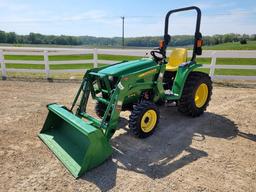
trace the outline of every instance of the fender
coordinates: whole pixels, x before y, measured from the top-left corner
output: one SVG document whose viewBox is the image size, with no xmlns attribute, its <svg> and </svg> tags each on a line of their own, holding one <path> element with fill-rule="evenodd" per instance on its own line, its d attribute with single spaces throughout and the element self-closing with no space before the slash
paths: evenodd
<svg viewBox="0 0 256 192">
<path fill-rule="evenodd" d="M 176 100 L 180 99 L 183 91 L 184 86 L 186 82 L 187 78 L 191 71 L 192 71 L 197 68 L 203 66 L 200 64 L 196 64 L 196 63 L 192 61 L 190 62 L 185 63 L 181 65 L 180 65 L 177 71 L 177 73 L 173 84 L 172 91 L 173 94 L 169 96 L 167 96 L 168 98 L 166 99 L 171 100 Z"/>
</svg>

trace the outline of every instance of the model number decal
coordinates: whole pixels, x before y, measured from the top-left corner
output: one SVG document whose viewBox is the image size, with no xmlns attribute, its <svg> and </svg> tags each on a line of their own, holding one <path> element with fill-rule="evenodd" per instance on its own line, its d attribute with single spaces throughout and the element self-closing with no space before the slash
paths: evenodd
<svg viewBox="0 0 256 192">
<path fill-rule="evenodd" d="M 140 77 L 140 78 L 150 74 L 152 73 L 156 73 L 158 71 L 155 69 L 151 69 L 153 70 L 150 70 L 139 75 L 138 77 Z"/>
</svg>

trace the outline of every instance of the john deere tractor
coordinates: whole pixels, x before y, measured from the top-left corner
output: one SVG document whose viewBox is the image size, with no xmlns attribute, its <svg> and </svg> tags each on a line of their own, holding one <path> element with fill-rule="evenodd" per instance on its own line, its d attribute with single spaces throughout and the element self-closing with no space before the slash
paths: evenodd
<svg viewBox="0 0 256 192">
<path fill-rule="evenodd" d="M 159 47 L 151 51 L 151 58 L 145 58 L 138 60 L 121 62 L 110 66 L 95 68 L 87 71 L 84 76 L 80 87 L 71 107 L 69 108 L 55 103 L 47 105 L 49 112 L 47 118 L 39 136 L 73 175 L 75 177 L 79 177 L 85 172 L 101 164 L 111 155 L 112 151 L 110 140 L 114 134 L 118 125 L 119 118 L 121 110 L 131 110 L 129 126 L 134 135 L 140 138 L 145 138 L 153 134 L 157 129 L 161 129 L 158 125 L 160 117 L 160 113 L 158 108 L 158 104 L 165 103 L 171 103 L 176 105 L 179 112 L 192 117 L 196 117 L 202 115 L 206 109 L 210 100 L 212 92 L 212 83 L 208 74 L 193 71 L 202 65 L 196 63 L 196 56 L 202 54 L 202 37 L 200 30 L 201 12 L 199 8 L 193 6 L 169 11 L 166 16 L 165 21 L 164 39 L 160 43 Z M 171 41 L 171 37 L 168 32 L 169 26 L 169 18 L 171 14 L 183 11 L 190 11 L 195 10 L 197 14 L 197 18 L 192 57 L 189 61 L 187 55 L 187 50 L 183 48 L 173 49 L 168 59 L 165 51 Z M 90 115 L 87 111 L 87 103 L 92 99 L 96 101 L 96 105 L 95 110 L 98 117 Z"/>
</svg>

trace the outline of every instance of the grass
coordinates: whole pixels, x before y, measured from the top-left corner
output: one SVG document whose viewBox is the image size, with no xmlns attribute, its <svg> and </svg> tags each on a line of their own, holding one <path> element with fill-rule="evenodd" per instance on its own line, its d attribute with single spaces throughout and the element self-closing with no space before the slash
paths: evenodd
<svg viewBox="0 0 256 192">
<path fill-rule="evenodd" d="M 217 65 L 256 65 L 256 59 L 248 58 L 217 58 Z M 216 69 L 215 72 L 216 75 L 246 75 L 250 76 L 252 75 L 256 76 L 256 70 L 248 70 L 226 69 Z M 77 55 L 53 56 L 49 56 L 49 60 L 52 61 L 57 61 L 80 60 L 84 60 L 93 59 L 93 54 L 88 54 L 90 55 Z M 50 65 L 50 69 L 58 70 L 59 69 L 89 69 L 93 67 L 93 66 L 92 62 L 91 64 L 77 64 L 55 65 Z M 126 56 L 118 55 L 120 56 L 112 55 L 98 55 L 98 59 L 103 60 L 112 60 L 121 61 L 126 60 L 130 61 L 131 60 L 135 60 L 140 58 L 142 57 L 132 56 Z M 43 61 L 43 56 L 30 56 L 5 55 L 5 59 L 10 60 L 14 60 Z M 12 63 L 14 64 L 7 64 L 7 68 L 28 69 L 44 69 L 44 65 L 22 64 L 18 64 Z M 211 58 L 199 58 L 198 57 L 197 62 L 203 64 L 210 64 L 211 62 Z M 200 71 L 209 72 L 209 69 L 199 69 Z M 98 66 L 102 66 L 105 64 L 102 64 Z"/>
<path fill-rule="evenodd" d="M 93 55 L 89 54 L 90 55 L 66 55 L 62 56 L 62 55 L 53 56 L 49 56 L 49 61 L 59 61 L 78 60 L 84 60 L 93 59 Z M 93 67 L 93 66 L 92 62 L 91 64 L 70 64 L 54 65 L 50 65 L 50 69 L 56 69 L 54 70 L 61 69 L 89 69 Z M 108 55 L 100 55 L 99 54 L 98 59 L 103 60 L 111 60 L 118 61 L 129 60 L 127 61 L 139 59 L 142 57 L 130 56 Z M 8 60 L 17 60 L 38 61 L 42 61 L 44 60 L 43 56 L 37 56 L 9 55 L 5 55 L 5 59 Z M 27 69 L 44 69 L 44 65 L 23 64 L 17 64 L 13 63 L 11 64 L 7 64 L 7 68 Z M 104 66 L 104 64 L 100 64 L 99 66 Z"/>
<path fill-rule="evenodd" d="M 256 65 L 256 59 L 254 58 L 217 58 L 217 64 L 222 64 L 229 65 L 227 64 L 234 65 Z M 84 60 L 93 59 L 93 55 L 66 55 L 62 56 L 49 56 L 49 60 L 51 61 L 80 60 Z M 99 54 L 98 59 L 103 60 L 109 60 L 120 61 L 127 60 L 127 61 L 139 59 L 142 57 L 135 56 L 131 56 L 113 55 L 100 55 Z M 8 60 L 25 60 L 32 61 L 30 60 L 39 61 L 43 61 L 43 56 L 37 56 L 9 55 L 5 55 L 5 59 Z M 199 63 L 206 64 L 210 64 L 211 62 L 211 58 L 197 58 L 197 62 Z M 22 64 L 17 64 L 17 66 L 22 66 Z M 28 63 L 23 65 L 28 66 Z"/>
<path fill-rule="evenodd" d="M 63 55 L 49 56 L 49 60 L 52 61 L 58 61 L 73 60 L 88 60 L 93 59 L 93 55 L 91 54 L 87 54 L 89 55 Z"/>
<path fill-rule="evenodd" d="M 214 75 L 226 75 L 243 76 L 256 76 L 256 70 L 252 70 L 240 69 L 215 69 Z M 204 72 L 209 74 L 210 70 L 211 69 L 199 68 L 195 70 L 198 71 Z"/>
<path fill-rule="evenodd" d="M 247 44 L 242 45 L 241 43 L 240 45 L 240 42 L 229 43 L 225 43 L 211 46 L 204 46 L 203 49 L 206 50 L 256 50 L 256 41 L 248 41 Z"/>
<path fill-rule="evenodd" d="M 256 65 L 256 59 L 254 58 L 217 58 L 216 62 L 218 66 L 219 65 Z M 197 62 L 203 64 L 210 64 L 211 62 L 211 58 L 197 58 Z"/>
<path fill-rule="evenodd" d="M 238 75 L 251 76 L 256 76 L 256 70 L 252 70 L 240 69 L 216 69 L 214 74 L 217 75 L 233 75 L 240 76 Z"/>
<path fill-rule="evenodd" d="M 256 59 L 254 58 L 217 58 L 217 65 L 221 64 L 230 65 L 256 65 Z"/>
<path fill-rule="evenodd" d="M 93 64 L 65 64 L 61 65 L 50 65 L 50 69 L 58 70 L 59 69 L 89 69 L 93 67 Z M 40 65 L 26 64 L 7 64 L 7 68 L 25 69 L 44 69 L 44 65 Z M 98 65 L 101 66 L 103 65 Z"/>
<path fill-rule="evenodd" d="M 26 60 L 30 61 L 32 60 L 36 61 L 40 61 L 44 60 L 43 56 L 35 56 L 19 55 L 5 55 L 4 58 L 6 60 Z"/>
<path fill-rule="evenodd" d="M 126 60 L 128 61 L 140 59 L 142 57 L 134 56 L 130 56 L 114 55 L 100 55 L 99 54 L 98 59 L 103 60 L 108 60 L 121 61 Z"/>
<path fill-rule="evenodd" d="M 210 46 L 204 46 L 203 49 L 206 50 L 256 50 L 256 41 L 248 41 L 247 44 L 243 45 L 240 44 L 240 42 L 223 43 L 221 44 Z M 39 45 L 31 44 L 16 44 L 18 45 L 10 44 L 0 44 L 2 46 L 6 46 L 25 47 L 50 47 L 52 48 L 57 47 L 64 48 L 62 47 L 71 48 L 94 48 L 96 47 L 94 46 L 88 46 L 82 45 L 84 46 L 78 46 L 52 45 L 47 45 L 43 44 Z M 95 48 L 98 48 L 112 49 L 118 48 L 122 48 L 120 47 L 115 47 L 103 46 L 99 46 Z M 143 49 L 147 48 L 152 49 L 149 47 L 129 47 L 131 46 L 125 48 L 130 49 Z"/>
<path fill-rule="evenodd" d="M 49 60 L 52 61 L 57 61 L 74 60 L 84 60 L 93 59 L 93 55 L 91 54 L 87 54 L 89 55 L 63 55 L 49 56 Z M 25 60 L 32 61 L 30 60 L 39 61 L 43 61 L 44 59 L 44 57 L 42 56 L 35 56 L 19 55 L 6 55 L 3 57 L 7 60 Z"/>
<path fill-rule="evenodd" d="M 252 58 L 217 58 L 216 64 L 219 65 L 256 65 L 256 59 Z M 235 75 L 240 76 L 238 75 L 245 76 L 256 76 L 256 70 L 237 69 L 215 69 L 214 75 Z M 210 64 L 211 62 L 211 58 L 198 58 L 197 61 L 198 63 L 203 64 Z M 204 72 L 209 73 L 210 69 L 200 68 L 201 69 L 197 69 L 197 71 L 201 71 Z"/>
</svg>

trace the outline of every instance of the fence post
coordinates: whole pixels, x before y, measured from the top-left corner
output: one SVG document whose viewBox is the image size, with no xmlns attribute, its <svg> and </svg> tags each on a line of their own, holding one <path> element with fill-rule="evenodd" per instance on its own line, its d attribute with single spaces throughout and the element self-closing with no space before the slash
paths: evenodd
<svg viewBox="0 0 256 192">
<path fill-rule="evenodd" d="M 211 63 L 210 68 L 210 74 L 209 74 L 212 80 L 214 79 L 214 75 L 216 62 L 216 52 L 213 52 L 212 55 Z"/>
<path fill-rule="evenodd" d="M 6 66 L 4 61 L 4 57 L 3 50 L 0 50 L 0 58 L 1 68 L 2 76 L 2 80 L 6 80 L 7 79 Z"/>
<path fill-rule="evenodd" d="M 96 48 L 95 48 L 93 52 L 93 67 L 96 68 L 98 67 L 98 57 L 97 52 L 98 52 Z"/>
<path fill-rule="evenodd" d="M 44 61 L 45 67 L 46 79 L 49 79 L 50 77 L 50 72 L 49 63 L 48 52 L 46 49 L 44 52 Z"/>
</svg>

